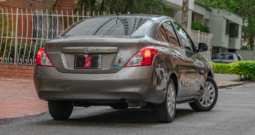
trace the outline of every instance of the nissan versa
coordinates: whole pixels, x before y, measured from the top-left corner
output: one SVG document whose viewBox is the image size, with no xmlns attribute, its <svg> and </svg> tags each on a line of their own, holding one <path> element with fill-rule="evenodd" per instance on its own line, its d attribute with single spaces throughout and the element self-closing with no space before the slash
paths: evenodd
<svg viewBox="0 0 255 135">
<path fill-rule="evenodd" d="M 103 105 L 110 106 L 114 109 L 126 109 L 130 107 L 152 108 L 155 112 L 155 116 L 159 122 L 172 122 L 176 113 L 176 103 L 188 103 L 195 111 L 209 111 L 215 106 L 218 95 L 217 85 L 213 79 L 211 68 L 206 59 L 198 53 L 208 51 L 206 43 L 199 43 L 198 48 L 196 48 L 190 37 L 180 25 L 180 24 L 171 18 L 166 16 L 142 15 L 111 15 L 88 18 L 74 24 L 68 28 L 57 38 L 46 43 L 44 48 L 39 49 L 36 59 L 36 64 L 34 74 L 34 82 L 37 93 L 40 99 L 48 101 L 49 110 L 51 115 L 54 119 L 68 119 L 72 112 L 74 106 L 84 106 Z"/>
</svg>

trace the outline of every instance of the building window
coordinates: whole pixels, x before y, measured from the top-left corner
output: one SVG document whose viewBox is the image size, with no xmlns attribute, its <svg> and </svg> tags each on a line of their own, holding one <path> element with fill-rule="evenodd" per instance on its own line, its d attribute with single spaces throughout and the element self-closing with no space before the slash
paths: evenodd
<svg viewBox="0 0 255 135">
<path fill-rule="evenodd" d="M 229 20 L 226 20 L 226 34 L 229 35 Z"/>
<path fill-rule="evenodd" d="M 192 22 L 195 21 L 195 15 L 196 14 L 192 13 Z"/>
<path fill-rule="evenodd" d="M 238 37 L 239 29 L 239 25 L 234 23 L 230 23 L 229 26 L 229 37 Z"/>
</svg>

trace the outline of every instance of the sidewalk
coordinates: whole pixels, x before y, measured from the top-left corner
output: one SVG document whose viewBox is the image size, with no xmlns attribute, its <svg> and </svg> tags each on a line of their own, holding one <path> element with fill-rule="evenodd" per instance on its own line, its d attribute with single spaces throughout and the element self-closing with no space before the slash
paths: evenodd
<svg viewBox="0 0 255 135">
<path fill-rule="evenodd" d="M 33 80 L 14 79 L 0 78 L 0 119 L 9 118 L 20 117 L 39 114 L 43 113 L 48 111 L 48 107 L 46 101 L 39 100 L 37 95 L 34 89 Z M 215 74 L 215 79 L 219 88 L 227 87 L 235 85 L 240 85 L 244 83 L 242 82 L 237 82 L 239 78 L 238 76 L 234 75 L 229 75 Z"/>
<path fill-rule="evenodd" d="M 49 111 L 48 110 L 47 102 L 38 99 L 37 95 L 34 89 L 33 81 L 31 80 L 14 79 L 0 78 L 0 119 L 7 118 L 21 117 L 30 115 L 34 115 L 42 113 Z"/>
<path fill-rule="evenodd" d="M 222 88 L 234 86 L 241 85 L 245 84 L 243 83 L 245 82 L 240 82 L 240 79 L 238 75 L 226 74 L 214 74 L 214 79 L 216 82 L 218 86 L 218 88 Z"/>
</svg>

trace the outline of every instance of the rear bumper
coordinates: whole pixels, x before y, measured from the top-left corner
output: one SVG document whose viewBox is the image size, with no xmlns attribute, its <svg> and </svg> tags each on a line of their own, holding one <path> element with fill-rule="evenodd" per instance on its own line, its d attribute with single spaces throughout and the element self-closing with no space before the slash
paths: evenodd
<svg viewBox="0 0 255 135">
<path fill-rule="evenodd" d="M 162 103 L 164 99 L 164 92 L 154 90 L 152 84 L 151 74 L 152 72 L 152 68 L 148 66 L 142 67 L 134 67 L 124 68 L 117 73 L 105 74 L 79 74 L 61 73 L 57 71 L 54 67 L 46 67 L 36 66 L 34 73 L 34 82 L 37 93 L 40 99 L 44 100 L 75 101 L 114 101 L 118 102 L 119 100 L 126 99 L 133 101 L 141 101 L 153 103 Z"/>
</svg>

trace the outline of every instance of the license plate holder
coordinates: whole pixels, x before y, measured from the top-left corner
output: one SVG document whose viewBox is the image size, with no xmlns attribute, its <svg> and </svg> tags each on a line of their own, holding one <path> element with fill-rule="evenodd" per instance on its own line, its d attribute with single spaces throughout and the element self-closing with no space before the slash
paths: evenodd
<svg viewBox="0 0 255 135">
<path fill-rule="evenodd" d="M 102 55 L 75 55 L 75 61 L 74 68 L 77 69 L 101 69 L 102 57 Z"/>
</svg>

